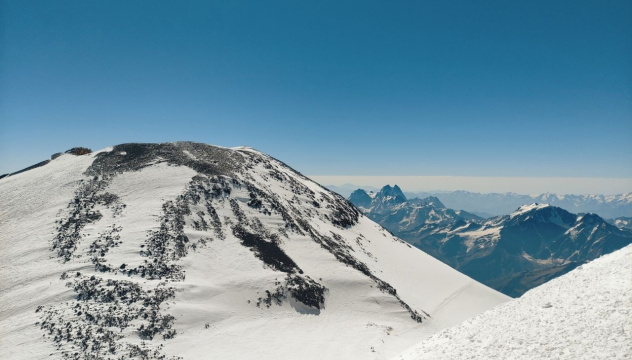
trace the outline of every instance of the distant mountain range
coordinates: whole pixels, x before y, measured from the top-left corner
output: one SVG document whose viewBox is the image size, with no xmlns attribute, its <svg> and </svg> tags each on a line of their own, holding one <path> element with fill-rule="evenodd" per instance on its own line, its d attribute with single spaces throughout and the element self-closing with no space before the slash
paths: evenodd
<svg viewBox="0 0 632 360">
<path fill-rule="evenodd" d="M 447 208 L 437 197 L 432 197 L 408 199 L 397 185 L 393 187 L 386 185 L 378 192 L 366 192 L 360 189 L 350 195 L 349 200 L 373 220 L 379 223 L 390 231 L 396 233 L 412 231 L 422 226 L 433 224 L 438 226 L 449 225 L 459 220 L 474 221 L 483 221 L 483 218 L 469 212 Z"/>
<path fill-rule="evenodd" d="M 614 218 L 624 216 L 632 216 L 632 193 L 613 195 L 562 195 L 550 193 L 541 194 L 536 196 L 511 193 L 495 193 L 483 194 L 464 191 L 456 191 L 452 192 L 440 193 L 430 192 L 407 193 L 409 197 L 419 197 L 438 196 L 446 206 L 453 208 L 464 209 L 483 216 L 488 215 L 492 216 L 509 214 L 521 205 L 535 203 L 545 203 L 562 208 L 574 213 L 595 213 L 604 218 Z"/>
<path fill-rule="evenodd" d="M 469 276 L 510 296 L 519 296 L 527 290 L 563 274 L 588 261 L 621 248 L 632 243 L 632 231 L 612 225 L 596 214 L 573 214 L 559 207 L 543 204 L 523 205 L 509 215 L 498 216 L 485 220 L 469 212 L 447 208 L 435 197 L 408 200 L 399 187 L 384 186 L 378 193 L 355 190 L 348 199 L 369 217 L 379 223 L 394 234 Z"/>
<path fill-rule="evenodd" d="M 627 193 L 615 195 L 565 195 L 546 193 L 535 196 L 512 193 L 489 193 L 485 194 L 465 191 L 432 191 L 430 192 L 402 192 L 409 198 L 418 198 L 437 197 L 447 208 L 461 209 L 485 218 L 509 214 L 522 205 L 534 203 L 545 203 L 565 209 L 573 213 L 595 213 L 604 218 L 611 219 L 622 217 L 632 217 L 632 193 Z M 346 184 L 342 186 L 326 186 L 331 190 L 337 192 L 343 196 L 349 197 L 353 190 L 350 190 L 351 184 Z M 371 191 L 378 192 L 376 188 L 364 188 L 367 192 Z M 358 185 L 352 189 L 359 189 Z"/>
</svg>

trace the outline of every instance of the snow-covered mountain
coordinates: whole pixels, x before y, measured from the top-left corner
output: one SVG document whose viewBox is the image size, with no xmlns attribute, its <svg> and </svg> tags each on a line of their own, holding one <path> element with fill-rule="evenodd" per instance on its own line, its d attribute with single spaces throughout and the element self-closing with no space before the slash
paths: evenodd
<svg viewBox="0 0 632 360">
<path fill-rule="evenodd" d="M 448 208 L 463 209 L 479 215 L 488 217 L 508 214 L 522 205 L 534 203 L 545 203 L 562 208 L 574 213 L 595 213 L 605 218 L 614 218 L 624 216 L 632 217 L 632 193 L 626 193 L 614 195 L 564 195 L 549 193 L 537 195 L 525 195 L 513 193 L 492 193 L 484 194 L 465 191 L 454 191 L 450 192 L 417 192 L 407 193 L 409 197 L 417 197 L 422 198 L 430 196 L 438 197 Z"/>
<path fill-rule="evenodd" d="M 623 229 L 628 229 L 632 230 L 632 217 L 619 217 L 617 218 L 608 220 L 609 223 Z"/>
<path fill-rule="evenodd" d="M 92 153 L 56 154 L 54 159 L 0 181 L 0 359 L 105 359 L 109 358 L 170 359 L 228 358 L 253 359 L 386 359 L 437 331 L 460 322 L 505 301 L 509 298 L 475 281 L 395 237 L 362 214 L 345 199 L 321 187 L 279 161 L 250 148 L 226 148 L 185 142 L 160 144 L 123 144 Z"/>
<path fill-rule="evenodd" d="M 368 192 L 362 189 L 355 190 L 349 197 L 349 201 L 355 205 L 366 215 L 386 228 L 393 233 L 407 232 L 429 224 L 440 225 L 449 225 L 461 220 L 470 221 L 482 221 L 482 218 L 464 211 L 446 208 L 438 198 L 434 197 L 408 199 L 397 185 L 386 185 L 378 193 Z"/>
<path fill-rule="evenodd" d="M 632 243 L 632 232 L 620 229 L 611 225 L 596 214 L 573 214 L 563 209 L 545 204 L 524 205 L 511 214 L 490 219 L 482 223 L 469 222 L 459 223 L 452 227 L 420 229 L 416 234 L 421 249 L 435 249 L 432 254 L 466 274 L 510 296 L 519 296 L 527 290 L 561 275 L 586 262 L 619 249 Z"/>
<path fill-rule="evenodd" d="M 632 243 L 632 231 L 617 228 L 595 214 L 573 214 L 563 209 L 545 204 L 535 204 L 521 206 L 510 215 L 500 216 L 484 220 L 466 212 L 448 209 L 435 197 L 407 200 L 399 188 L 387 186 L 372 196 L 359 189 L 351 195 L 350 201 L 358 206 L 368 216 L 396 235 L 456 269 L 489 286 L 511 296 L 519 296 L 527 290 L 563 274 L 588 261 L 621 248 Z M 371 202 L 366 202 L 366 196 L 370 197 Z"/>
<path fill-rule="evenodd" d="M 503 304 L 459 325 L 436 334 L 398 356 L 392 360 L 477 359 L 485 360 L 490 359 L 632 359 L 632 245 L 586 264 L 560 277 L 529 291 L 519 298 Z"/>
</svg>

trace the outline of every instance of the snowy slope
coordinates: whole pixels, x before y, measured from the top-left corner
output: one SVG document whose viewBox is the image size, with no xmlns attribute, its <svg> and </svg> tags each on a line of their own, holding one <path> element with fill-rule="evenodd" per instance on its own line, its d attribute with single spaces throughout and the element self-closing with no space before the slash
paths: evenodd
<svg viewBox="0 0 632 360">
<path fill-rule="evenodd" d="M 40 167 L 0 179 L 0 359 L 79 358 L 224 358 L 381 359 L 391 357 L 422 339 L 509 299 L 478 283 L 398 239 L 361 214 L 344 200 L 274 159 L 250 148 L 228 149 L 193 143 L 125 144 L 83 156 L 63 155 Z"/>
<path fill-rule="evenodd" d="M 436 334 L 394 359 L 401 360 L 444 359 L 632 359 L 632 245 L 589 263 L 526 293 L 522 297 L 501 305 L 459 325 Z"/>
</svg>

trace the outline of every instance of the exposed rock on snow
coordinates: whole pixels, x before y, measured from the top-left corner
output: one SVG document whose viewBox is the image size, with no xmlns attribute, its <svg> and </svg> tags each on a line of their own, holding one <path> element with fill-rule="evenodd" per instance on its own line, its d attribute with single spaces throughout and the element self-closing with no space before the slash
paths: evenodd
<svg viewBox="0 0 632 360">
<path fill-rule="evenodd" d="M 506 301 L 506 297 L 457 272 L 393 236 L 361 214 L 348 201 L 314 183 L 279 161 L 250 148 L 224 148 L 186 142 L 161 144 L 125 144 L 80 156 L 60 155 L 45 165 L 0 180 L 0 352 L 0 358 L 21 359 L 61 358 L 72 359 L 140 358 L 144 359 L 223 358 L 381 359 L 391 357 L 420 339 Z"/>
</svg>

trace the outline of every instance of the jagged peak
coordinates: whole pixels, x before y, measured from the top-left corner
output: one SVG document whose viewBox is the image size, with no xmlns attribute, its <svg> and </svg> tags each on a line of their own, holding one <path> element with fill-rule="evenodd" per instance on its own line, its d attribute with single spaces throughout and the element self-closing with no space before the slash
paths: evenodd
<svg viewBox="0 0 632 360">
<path fill-rule="evenodd" d="M 391 197 L 396 199 L 400 202 L 402 202 L 406 201 L 406 197 L 399 186 L 395 184 L 392 188 L 391 186 L 387 184 L 378 192 L 377 197 L 384 198 Z"/>
</svg>

